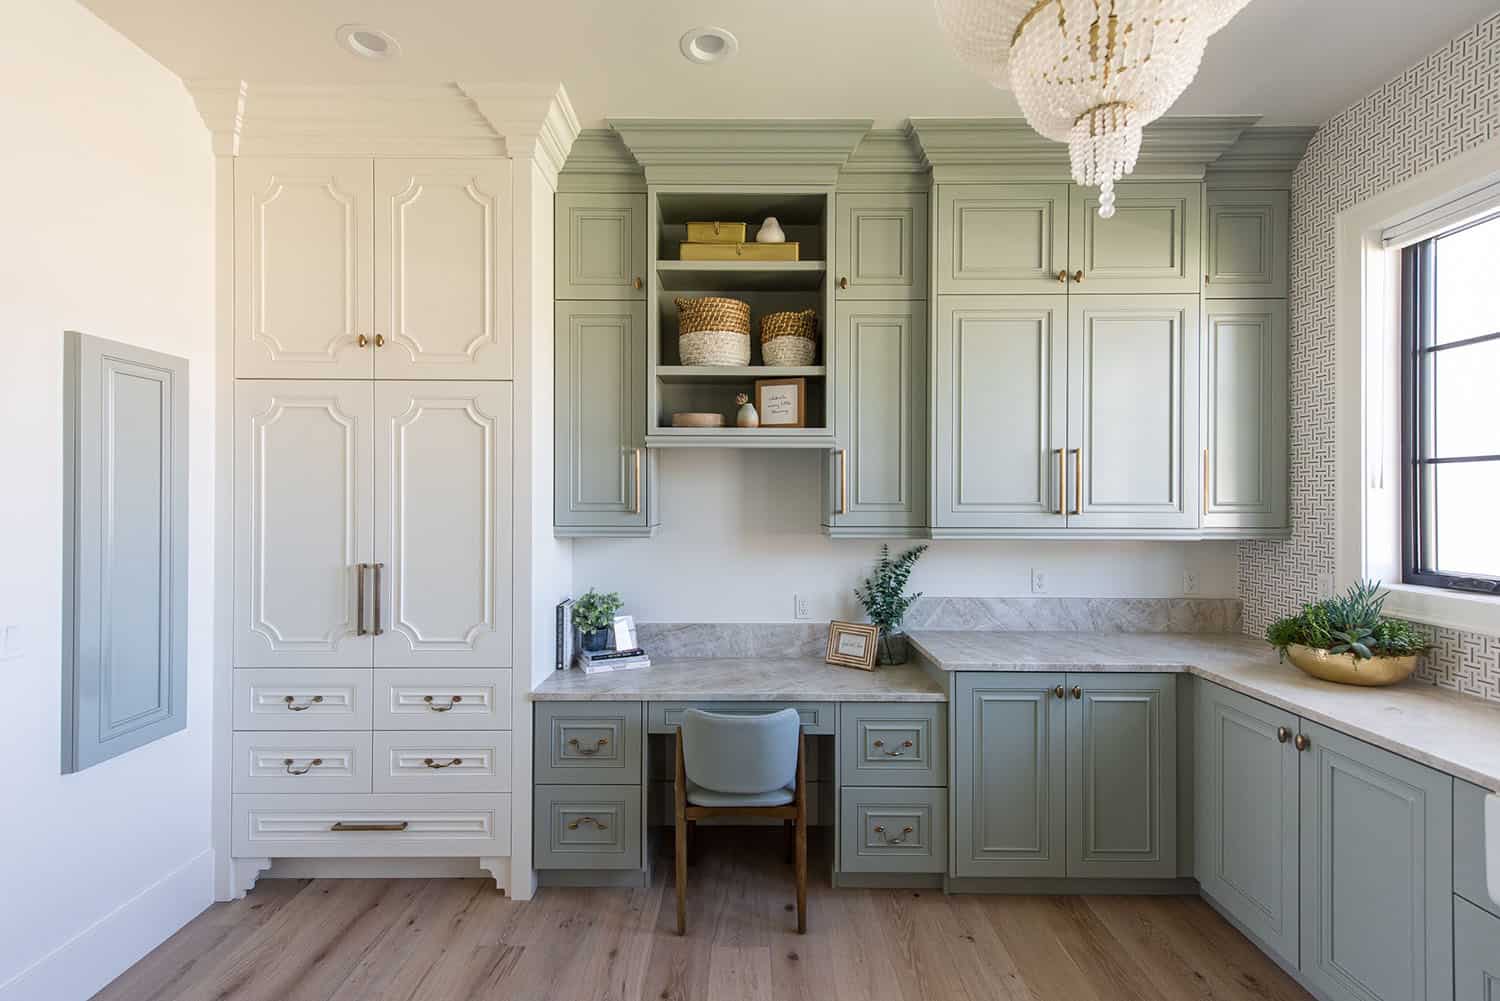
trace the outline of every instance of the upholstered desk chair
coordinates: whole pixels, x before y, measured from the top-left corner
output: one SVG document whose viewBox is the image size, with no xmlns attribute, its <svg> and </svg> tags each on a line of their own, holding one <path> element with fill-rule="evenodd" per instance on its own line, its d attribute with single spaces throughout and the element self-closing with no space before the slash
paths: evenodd
<svg viewBox="0 0 1500 1001">
<path fill-rule="evenodd" d="M 685 710 L 676 743 L 675 798 L 677 916 L 678 934 L 686 932 L 686 891 L 689 832 L 695 821 L 712 817 L 775 818 L 795 825 L 794 848 L 798 933 L 806 932 L 806 846 L 807 824 L 805 765 L 805 740 L 797 711 L 790 708 L 764 715 L 724 715 L 693 709 Z"/>
</svg>

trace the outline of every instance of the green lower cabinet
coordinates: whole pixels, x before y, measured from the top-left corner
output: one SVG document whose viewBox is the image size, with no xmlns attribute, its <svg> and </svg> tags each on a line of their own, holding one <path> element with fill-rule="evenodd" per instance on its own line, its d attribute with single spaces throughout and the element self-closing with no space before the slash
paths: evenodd
<svg viewBox="0 0 1500 1001">
<path fill-rule="evenodd" d="M 535 789 L 533 858 L 536 869 L 594 870 L 609 869 L 628 870 L 641 868 L 643 832 L 641 818 L 642 794 L 640 785 L 537 785 Z"/>
<path fill-rule="evenodd" d="M 947 871 L 947 790 L 943 788 L 874 788 L 846 787 L 841 790 L 841 804 L 839 816 L 840 870 L 846 872 L 885 873 L 942 873 Z"/>
<path fill-rule="evenodd" d="M 1500 1001 L 1500 918 L 1477 907 L 1460 897 L 1454 897 L 1456 1001 Z"/>
<path fill-rule="evenodd" d="M 1453 936 L 1453 778 L 1304 719 L 1299 726 L 1308 743 L 1300 761 L 1301 973 L 1310 985 L 1333 1001 L 1449 1001 L 1454 997 Z"/>
</svg>

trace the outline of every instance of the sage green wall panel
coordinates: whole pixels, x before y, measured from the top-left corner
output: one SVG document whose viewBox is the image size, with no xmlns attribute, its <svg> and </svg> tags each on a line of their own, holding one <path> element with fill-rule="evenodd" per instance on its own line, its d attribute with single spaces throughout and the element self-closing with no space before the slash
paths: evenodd
<svg viewBox="0 0 1500 1001">
<path fill-rule="evenodd" d="M 1278 528 L 1289 526 L 1288 493 L 1288 330 L 1286 301 L 1278 299 L 1205 300 L 1201 382 L 1203 406 L 1203 526 L 1207 528 Z"/>
<path fill-rule="evenodd" d="M 1450 1001 L 1453 997 L 1452 778 L 1304 719 L 1299 727 L 1310 742 L 1300 764 L 1301 972 L 1311 986 L 1334 1001 Z"/>
<path fill-rule="evenodd" d="M 961 877 L 1025 877 L 1066 875 L 1066 753 L 1066 700 L 1059 695 L 1066 680 L 1063 674 L 964 673 L 958 676 L 953 714 L 954 740 L 955 853 L 951 873 Z"/>
<path fill-rule="evenodd" d="M 1500 918 L 1478 908 L 1461 898 L 1454 899 L 1455 938 L 1455 1001 L 1500 1001 Z"/>
<path fill-rule="evenodd" d="M 1067 707 L 1068 877 L 1168 878 L 1177 876 L 1176 676 L 1168 674 L 1069 674 Z"/>
<path fill-rule="evenodd" d="M 1488 889 L 1484 839 L 1485 833 L 1484 803 L 1487 793 L 1484 789 L 1461 780 L 1454 781 L 1454 891 L 1475 904 L 1500 918 L 1500 902 L 1490 896 Z"/>
<path fill-rule="evenodd" d="M 841 807 L 839 813 L 840 869 L 845 872 L 942 873 L 947 871 L 948 819 L 947 789 L 941 788 L 867 788 L 846 786 L 840 790 Z"/>
<path fill-rule="evenodd" d="M 1068 184 L 1016 184 L 943 184 L 938 186 L 937 260 L 937 293 L 1044 293 L 1062 288 L 1060 274 L 1068 265 Z"/>
<path fill-rule="evenodd" d="M 1285 298 L 1288 293 L 1289 272 L 1288 251 L 1289 215 L 1289 192 L 1284 190 L 1216 190 L 1211 188 L 1206 193 L 1204 282 L 1203 291 L 1206 298 Z"/>
<path fill-rule="evenodd" d="M 558 193 L 555 204 L 555 299 L 591 299 L 646 300 L 645 280 L 648 276 L 647 260 L 646 197 L 642 194 Z"/>
<path fill-rule="evenodd" d="M 1200 288 L 1202 183 L 1196 182 L 1142 182 L 1117 183 L 1116 214 L 1108 220 L 1098 217 L 1099 189 L 1074 186 L 1069 209 L 1068 270 L 1071 275 L 1070 294 L 1125 293 L 1198 293 Z"/>
<path fill-rule="evenodd" d="M 928 253 L 928 192 L 914 193 L 838 193 L 835 200 L 836 224 L 835 259 L 837 299 L 872 300 L 926 299 L 930 263 Z"/>
</svg>

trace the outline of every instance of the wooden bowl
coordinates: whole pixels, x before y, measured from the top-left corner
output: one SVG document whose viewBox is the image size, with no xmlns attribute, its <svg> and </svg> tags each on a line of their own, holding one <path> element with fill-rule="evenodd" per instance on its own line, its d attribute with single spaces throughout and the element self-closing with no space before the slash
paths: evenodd
<svg viewBox="0 0 1500 1001">
<path fill-rule="evenodd" d="M 1417 658 L 1413 655 L 1396 657 L 1380 656 L 1368 659 L 1357 658 L 1351 653 L 1336 654 L 1302 645 L 1290 645 L 1287 649 L 1287 656 L 1295 666 L 1310 676 L 1335 683 L 1363 686 L 1386 686 L 1402 682 L 1414 672 Z"/>
<path fill-rule="evenodd" d="M 672 416 L 672 427 L 715 428 L 724 427 L 726 418 L 720 413 L 688 412 L 679 412 Z"/>
</svg>

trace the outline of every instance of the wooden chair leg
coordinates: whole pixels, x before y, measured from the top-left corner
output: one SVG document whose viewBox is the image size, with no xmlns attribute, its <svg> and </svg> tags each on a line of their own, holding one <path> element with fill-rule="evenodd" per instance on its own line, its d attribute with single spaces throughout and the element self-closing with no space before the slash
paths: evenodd
<svg viewBox="0 0 1500 1001">
<path fill-rule="evenodd" d="M 797 811 L 795 826 L 795 872 L 798 922 L 797 930 L 799 934 L 806 934 L 807 888 L 807 825 L 808 817 L 806 799 L 805 760 L 805 735 L 799 734 L 799 745 L 796 774 L 795 800 Z"/>
<path fill-rule="evenodd" d="M 685 936 L 686 926 L 686 898 L 688 835 L 688 821 L 686 817 L 686 784 L 682 734 L 679 727 L 676 743 L 675 816 L 676 863 L 675 868 L 677 919 L 677 933 Z"/>
</svg>

